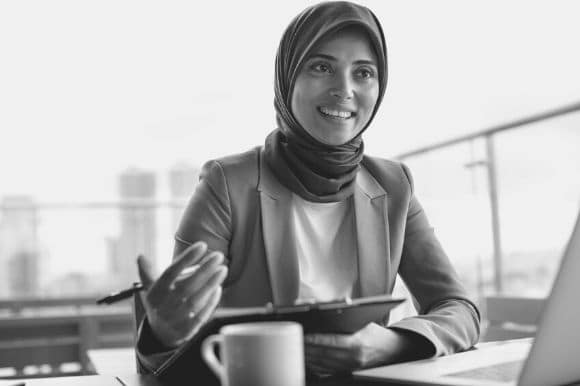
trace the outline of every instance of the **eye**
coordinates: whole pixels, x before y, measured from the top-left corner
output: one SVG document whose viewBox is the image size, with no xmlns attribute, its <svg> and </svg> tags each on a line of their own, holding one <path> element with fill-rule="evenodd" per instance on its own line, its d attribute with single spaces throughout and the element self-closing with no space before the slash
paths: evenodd
<svg viewBox="0 0 580 386">
<path fill-rule="evenodd" d="M 325 73 L 331 73 L 332 71 L 331 67 L 325 63 L 321 62 L 315 62 L 317 63 L 313 63 L 310 67 L 314 72 Z"/>
<path fill-rule="evenodd" d="M 362 68 L 361 68 L 356 71 L 356 75 L 360 78 L 365 79 L 369 79 L 375 77 L 375 73 L 372 69 L 364 67 Z"/>
</svg>

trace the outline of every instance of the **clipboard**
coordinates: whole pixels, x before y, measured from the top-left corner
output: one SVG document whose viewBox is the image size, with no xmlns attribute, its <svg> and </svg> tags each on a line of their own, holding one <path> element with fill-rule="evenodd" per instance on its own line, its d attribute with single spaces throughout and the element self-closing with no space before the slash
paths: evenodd
<svg viewBox="0 0 580 386">
<path fill-rule="evenodd" d="M 349 334 L 358 331 L 369 323 L 381 321 L 388 314 L 390 310 L 402 303 L 406 299 L 385 295 L 375 296 L 326 302 L 312 303 L 304 303 L 286 306 L 274 306 L 269 304 L 263 307 L 237 308 L 218 308 L 210 321 L 204 325 L 192 339 L 184 344 L 164 363 L 153 374 L 160 376 L 179 358 L 185 353 L 191 350 L 199 350 L 199 346 L 208 335 L 218 333 L 220 328 L 228 324 L 270 321 L 293 321 L 301 324 L 305 334 L 312 333 L 336 333 Z"/>
</svg>

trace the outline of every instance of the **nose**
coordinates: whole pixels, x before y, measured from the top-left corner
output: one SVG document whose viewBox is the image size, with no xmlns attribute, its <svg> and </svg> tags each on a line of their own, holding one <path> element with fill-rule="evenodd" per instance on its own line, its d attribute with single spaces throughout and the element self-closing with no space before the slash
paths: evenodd
<svg viewBox="0 0 580 386">
<path fill-rule="evenodd" d="M 343 101 L 347 101 L 353 98 L 353 86 L 352 82 L 350 78 L 347 74 L 340 75 L 336 74 L 335 83 L 329 91 L 331 96 L 335 97 L 339 102 Z"/>
</svg>

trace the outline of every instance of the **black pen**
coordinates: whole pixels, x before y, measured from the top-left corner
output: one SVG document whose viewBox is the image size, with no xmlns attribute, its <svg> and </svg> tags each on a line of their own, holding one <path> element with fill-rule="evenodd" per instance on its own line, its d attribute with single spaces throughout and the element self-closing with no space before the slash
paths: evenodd
<svg viewBox="0 0 580 386">
<path fill-rule="evenodd" d="M 138 292 L 144 290 L 145 288 L 142 283 L 138 282 L 134 282 L 132 287 L 111 294 L 105 297 L 98 299 L 96 302 L 97 305 L 105 304 L 109 305 L 131 297 Z M 176 281 L 184 280 L 190 276 L 200 267 L 196 264 L 191 266 L 185 267 L 176 279 Z"/>
<path fill-rule="evenodd" d="M 96 302 L 97 305 L 106 304 L 110 305 L 117 302 L 131 297 L 138 292 L 144 290 L 145 288 L 142 283 L 138 282 L 134 282 L 132 287 L 128 288 L 99 299 Z M 178 281 L 185 279 L 192 275 L 199 267 L 199 258 L 204 255 L 200 255 L 195 261 L 193 261 L 191 266 L 185 267 L 176 279 Z M 175 260 L 179 260 L 194 249 L 199 247 L 199 243 L 196 243 L 189 246 L 177 256 L 176 255 Z"/>
<path fill-rule="evenodd" d="M 132 287 L 109 295 L 105 297 L 101 298 L 96 301 L 96 304 L 100 305 L 103 304 L 112 304 L 125 299 L 132 297 L 136 293 L 146 288 L 139 282 L 135 282 Z"/>
</svg>

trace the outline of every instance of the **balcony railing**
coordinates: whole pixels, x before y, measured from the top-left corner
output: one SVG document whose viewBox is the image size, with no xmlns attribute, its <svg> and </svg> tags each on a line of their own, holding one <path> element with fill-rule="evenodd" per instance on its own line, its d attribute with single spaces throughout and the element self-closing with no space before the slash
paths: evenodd
<svg viewBox="0 0 580 386">
<path fill-rule="evenodd" d="M 462 161 L 466 169 L 481 168 L 486 170 L 491 232 L 491 239 L 493 247 L 493 290 L 498 293 L 504 292 L 504 271 L 503 267 L 504 253 L 502 247 L 502 237 L 500 203 L 500 191 L 498 175 L 498 171 L 501 167 L 498 163 L 496 143 L 502 140 L 502 135 L 509 133 L 513 134 L 516 128 L 522 131 L 518 133 L 521 140 L 525 134 L 525 130 L 537 129 L 549 121 L 553 122 L 566 117 L 571 121 L 563 127 L 576 130 L 570 137 L 576 141 L 576 146 L 580 145 L 580 102 L 529 116 L 469 134 L 416 149 L 399 155 L 394 158 L 411 163 L 431 154 L 467 145 L 471 148 L 470 159 Z M 564 168 L 569 167 L 568 181 L 576 194 L 576 198 L 580 200 L 580 192 L 579 185 L 574 183 L 580 170 L 580 156 L 567 161 L 570 164 L 558 166 Z M 544 155 L 544 162 L 551 162 L 550 157 L 545 157 L 546 152 L 550 149 L 540 147 L 540 153 L 534 154 L 534 148 L 525 149 L 525 141 L 522 141 L 522 148 L 516 149 L 524 159 L 529 158 L 535 158 L 541 161 Z M 478 141 L 484 141 L 484 150 L 482 155 L 475 157 L 472 149 Z M 455 162 L 461 163 L 461 159 L 456 159 Z M 436 165 L 433 169 L 438 174 Z M 552 128 L 547 124 L 545 128 Z M 558 135 L 557 131 L 551 135 Z M 549 206 L 549 201 L 544 204 Z M 433 159 L 428 160 L 432 163 Z"/>
<path fill-rule="evenodd" d="M 104 308 L 97 308 L 94 298 L 88 298 L 32 299 L 15 299 L 8 301 L 0 301 L 0 378 L 90 374 L 94 372 L 87 354 L 88 349 L 101 348 L 128 347 L 134 344 L 136 325 L 130 303 Z"/>
</svg>

